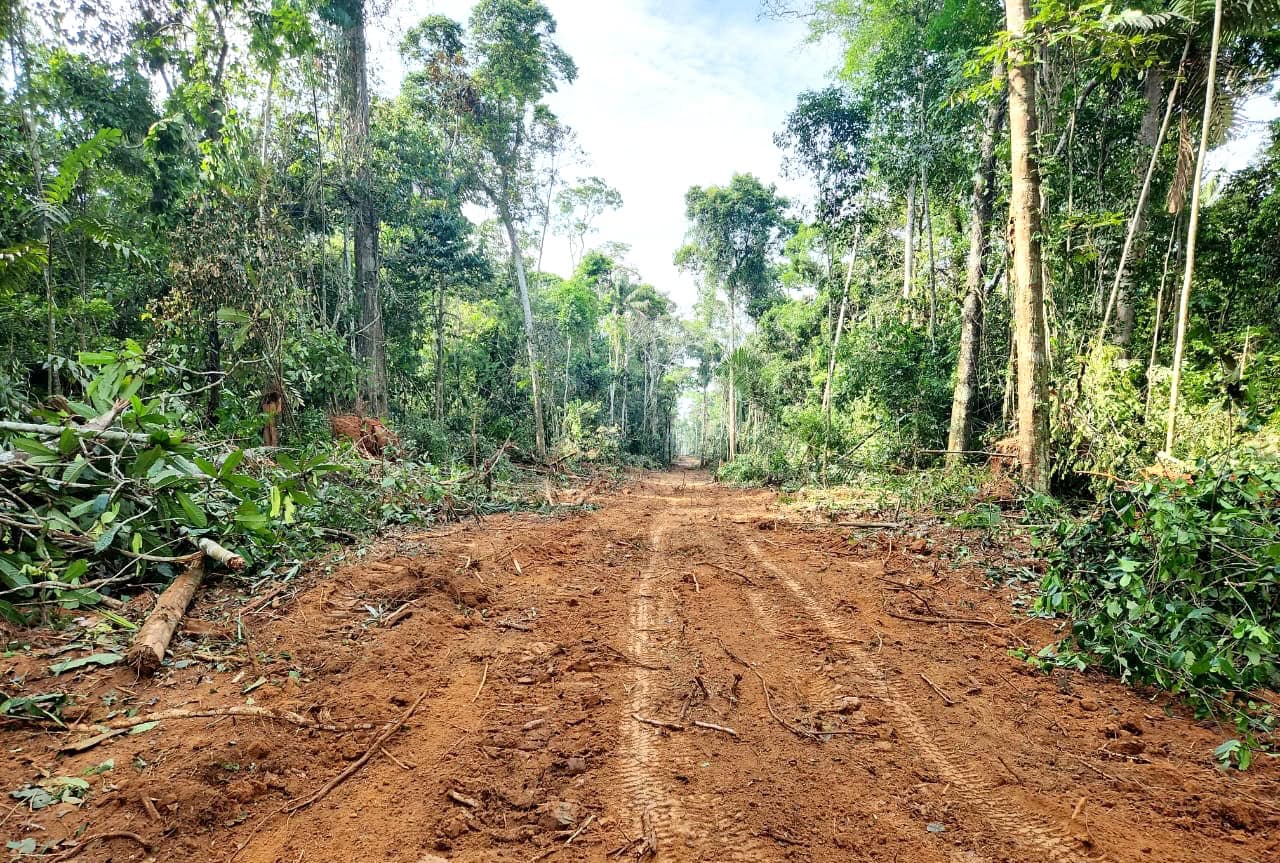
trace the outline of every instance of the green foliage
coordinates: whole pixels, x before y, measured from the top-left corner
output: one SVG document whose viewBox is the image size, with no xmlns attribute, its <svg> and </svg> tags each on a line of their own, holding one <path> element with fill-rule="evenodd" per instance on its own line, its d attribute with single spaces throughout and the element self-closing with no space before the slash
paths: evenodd
<svg viewBox="0 0 1280 863">
<path fill-rule="evenodd" d="M 1198 711 L 1232 720 L 1244 734 L 1248 749 L 1262 744 L 1274 729 L 1276 717 L 1249 694 L 1280 683 L 1280 461 L 1262 458 L 1198 464 L 1188 478 L 1159 479 L 1112 492 L 1092 518 L 1059 521 L 1050 535 L 1049 567 L 1036 608 L 1043 613 L 1068 615 L 1072 620 L 1071 634 L 1057 650 L 1045 653 L 1060 664 L 1082 667 L 1093 663 L 1124 678 L 1183 694 Z M 1230 751 L 1242 767 L 1246 765 L 1237 748 Z"/>
</svg>

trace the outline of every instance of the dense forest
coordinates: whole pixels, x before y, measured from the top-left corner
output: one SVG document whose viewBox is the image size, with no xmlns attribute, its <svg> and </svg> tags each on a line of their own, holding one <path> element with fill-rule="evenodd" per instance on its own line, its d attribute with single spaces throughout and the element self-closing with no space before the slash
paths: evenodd
<svg viewBox="0 0 1280 863">
<path fill-rule="evenodd" d="M 1280 160 L 1280 122 L 1241 124 L 1243 105 L 1273 97 L 1280 77 L 1280 9 L 1273 0 L 1153 0 L 1126 7 L 1089 0 L 774 0 L 757 10 L 763 22 L 803 22 L 812 45 L 837 46 L 841 60 L 824 87 L 801 93 L 773 136 L 787 181 L 810 190 L 802 199 L 733 164 L 686 191 L 684 240 L 671 259 L 699 288 L 688 308 L 629 261 L 631 238 L 604 235 L 600 222 L 627 203 L 547 103 L 580 75 L 540 0 L 477 0 L 465 21 L 431 13 L 405 29 L 391 58 L 372 49 L 371 25 L 384 11 L 363 0 L 139 0 L 118 6 L 50 0 L 0 0 L 0 150 L 0 613 L 12 628 L 55 624 L 58 612 L 95 607 L 115 616 L 140 585 L 165 586 L 202 554 L 241 570 L 253 586 L 295 577 L 309 557 L 403 523 L 435 523 L 519 508 L 565 509 L 550 485 L 567 477 L 693 461 L 727 485 L 864 490 L 863 509 L 931 512 L 960 525 L 1028 536 L 1040 554 L 1032 613 L 1068 622 L 1059 639 L 1019 654 L 1041 670 L 1098 666 L 1128 681 L 1181 693 L 1198 713 L 1226 723 L 1220 762 L 1243 768 L 1273 743 L 1280 626 Z M 1218 147 L 1246 132 L 1262 143 L 1247 163 L 1214 161 Z M 370 84 L 389 62 L 403 72 L 388 94 Z M 550 244 L 570 249 L 571 270 L 549 272 Z"/>
</svg>

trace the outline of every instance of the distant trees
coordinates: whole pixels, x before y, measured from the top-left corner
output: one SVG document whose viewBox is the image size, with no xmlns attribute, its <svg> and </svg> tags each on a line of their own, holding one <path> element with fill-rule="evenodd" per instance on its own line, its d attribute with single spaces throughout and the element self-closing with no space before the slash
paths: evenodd
<svg viewBox="0 0 1280 863">
<path fill-rule="evenodd" d="M 709 291 L 726 291 L 728 303 L 728 366 L 727 385 L 728 451 L 730 460 L 737 455 L 737 400 L 735 382 L 737 358 L 737 316 L 740 300 L 750 315 L 758 318 L 777 297 L 777 287 L 772 271 L 771 255 L 780 250 L 788 224 L 784 212 L 788 202 L 779 196 L 774 186 L 766 186 L 752 175 L 736 174 L 728 186 L 692 187 L 686 195 L 686 214 L 689 221 L 688 243 L 677 252 L 676 264 L 702 275 Z"/>
</svg>

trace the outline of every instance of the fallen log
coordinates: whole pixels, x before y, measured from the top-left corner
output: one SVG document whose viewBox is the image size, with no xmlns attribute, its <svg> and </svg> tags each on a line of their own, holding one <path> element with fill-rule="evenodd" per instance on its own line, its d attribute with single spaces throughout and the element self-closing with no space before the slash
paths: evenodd
<svg viewBox="0 0 1280 863">
<path fill-rule="evenodd" d="M 64 431 L 69 430 L 75 434 L 81 436 L 119 442 L 150 443 L 152 438 L 147 434 L 108 429 L 104 430 L 82 426 L 63 426 L 59 425 L 0 421 L 0 431 L 7 431 L 23 434 L 31 434 L 49 437 L 61 435 Z"/>
<path fill-rule="evenodd" d="M 205 573 L 205 563 L 203 557 L 196 560 L 173 581 L 160 595 L 152 612 L 137 633 L 126 659 L 140 674 L 154 673 L 161 665 L 171 639 L 202 581 Z"/>
</svg>

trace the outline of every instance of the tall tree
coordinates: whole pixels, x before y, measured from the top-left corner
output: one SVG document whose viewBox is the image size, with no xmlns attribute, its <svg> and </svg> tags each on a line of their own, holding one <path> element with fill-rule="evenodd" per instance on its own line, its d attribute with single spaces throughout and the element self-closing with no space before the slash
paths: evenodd
<svg viewBox="0 0 1280 863">
<path fill-rule="evenodd" d="M 769 306 L 777 290 L 771 266 L 772 257 L 780 247 L 788 224 L 785 213 L 788 202 L 777 194 L 775 185 L 766 186 L 751 174 L 735 174 L 729 186 L 691 187 L 686 195 L 686 216 L 690 224 L 687 244 L 676 253 L 677 265 L 700 272 L 713 290 L 725 290 L 728 300 L 728 448 L 731 461 L 737 454 L 737 400 L 736 387 L 737 315 L 741 299 L 751 317 L 759 317 Z"/>
<path fill-rule="evenodd" d="M 536 0 L 480 0 L 471 13 L 468 32 L 449 20 L 434 16 L 416 27 L 406 40 L 407 54 L 425 63 L 427 68 L 415 76 L 420 91 L 430 97 L 423 101 L 423 109 L 449 112 L 458 136 L 465 139 L 470 182 L 482 201 L 496 210 L 508 243 L 522 315 L 532 403 L 536 454 L 543 459 L 547 449 L 541 378 L 529 282 L 519 230 L 528 214 L 539 147 L 551 145 L 560 138 L 546 132 L 564 129 L 541 100 L 561 84 L 576 79 L 577 67 L 555 41 L 556 21 L 547 8 Z"/>
<path fill-rule="evenodd" d="M 1007 29 L 1012 39 L 1008 64 L 1011 167 L 1010 215 L 1013 236 L 1014 314 L 1017 348 L 1017 404 L 1019 455 L 1023 481 L 1032 489 L 1047 492 L 1050 480 L 1047 345 L 1044 312 L 1041 241 L 1040 182 L 1036 153 L 1037 129 L 1036 72 L 1027 26 L 1032 14 L 1030 0 L 1005 0 Z"/>
<path fill-rule="evenodd" d="M 339 101 L 344 133 L 344 183 L 353 240 L 353 282 L 359 313 L 356 341 L 357 352 L 363 366 L 361 392 L 368 411 L 384 416 L 389 410 L 385 330 L 379 276 L 379 217 L 374 199 L 370 129 L 370 100 L 367 63 L 366 15 L 364 0 L 333 0 L 324 10 L 339 29 Z"/>
<path fill-rule="evenodd" d="M 954 465 L 959 462 L 970 445 L 973 414 L 973 402 L 978 386 L 979 359 L 988 291 L 986 282 L 985 265 L 990 239 L 990 226 L 996 189 L 996 143 L 1003 125 L 1006 111 L 1007 93 L 1003 92 L 990 102 L 983 128 L 977 163 L 973 174 L 965 289 L 955 385 L 947 446 L 947 462 Z M 995 78 L 1003 77 L 1002 70 L 997 68 Z"/>
</svg>

